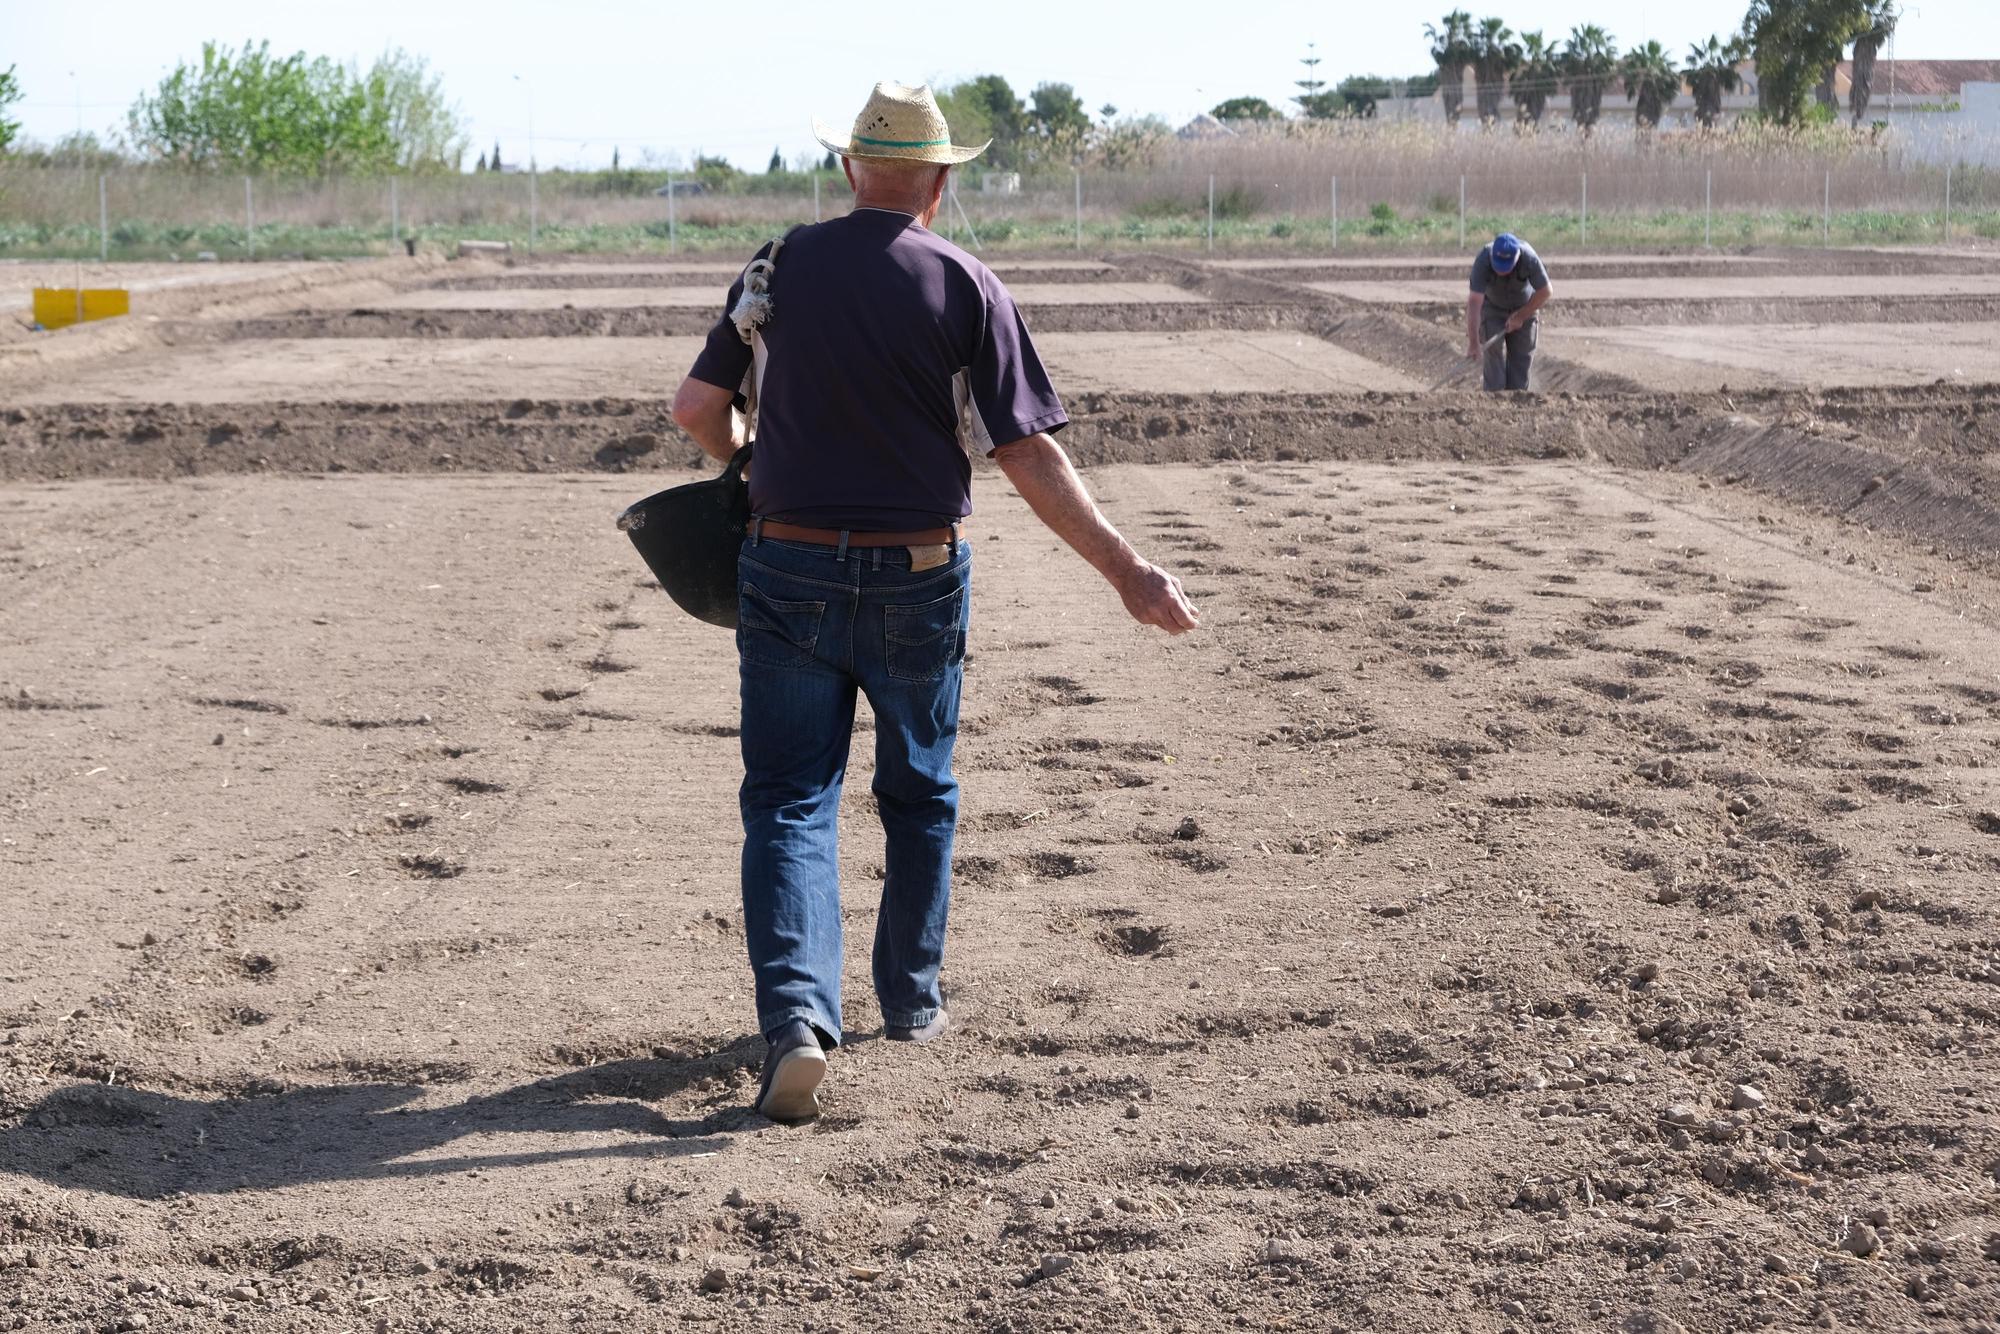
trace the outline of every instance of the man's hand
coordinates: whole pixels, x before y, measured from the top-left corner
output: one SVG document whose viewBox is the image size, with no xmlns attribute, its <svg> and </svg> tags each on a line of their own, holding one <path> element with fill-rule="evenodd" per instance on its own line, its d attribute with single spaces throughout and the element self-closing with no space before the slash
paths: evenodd
<svg viewBox="0 0 2000 1334">
<path fill-rule="evenodd" d="M 1533 317 L 1531 313 L 1524 311 L 1518 311 L 1507 319 L 1503 330 L 1509 334 L 1518 333 Z"/>
<path fill-rule="evenodd" d="M 1198 626 L 1198 615 L 1188 603 L 1179 579 L 1141 558 L 1096 507 L 1061 447 L 1046 432 L 997 446 L 993 458 L 1037 516 L 1112 584 L 1131 617 L 1176 635 Z"/>
<path fill-rule="evenodd" d="M 1179 635 L 1199 626 L 1198 612 L 1187 600 L 1181 580 L 1155 565 L 1141 561 L 1130 573 L 1113 582 L 1129 614 L 1141 624 L 1155 626 L 1172 635 Z"/>
<path fill-rule="evenodd" d="M 1483 355 L 1481 343 L 1476 336 L 1469 338 L 1466 354 L 1469 360 L 1478 361 Z"/>
</svg>

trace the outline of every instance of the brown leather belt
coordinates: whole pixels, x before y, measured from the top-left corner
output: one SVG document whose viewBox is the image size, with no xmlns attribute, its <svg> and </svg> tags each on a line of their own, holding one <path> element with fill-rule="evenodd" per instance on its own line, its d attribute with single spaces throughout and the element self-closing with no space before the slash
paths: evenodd
<svg viewBox="0 0 2000 1334">
<path fill-rule="evenodd" d="M 864 548 L 950 544 L 962 539 L 962 525 L 905 532 L 874 532 L 816 528 L 753 518 L 750 527 L 751 536 L 839 547 Z"/>
</svg>

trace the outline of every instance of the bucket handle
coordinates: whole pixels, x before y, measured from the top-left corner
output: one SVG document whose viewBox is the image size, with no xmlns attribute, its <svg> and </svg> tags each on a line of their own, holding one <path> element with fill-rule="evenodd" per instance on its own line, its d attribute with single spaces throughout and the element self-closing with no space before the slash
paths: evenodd
<svg viewBox="0 0 2000 1334">
<path fill-rule="evenodd" d="M 734 452 L 719 479 L 732 487 L 742 484 L 742 473 L 749 464 L 753 445 L 746 444 Z M 618 531 L 629 532 L 643 528 L 646 522 L 646 513 L 643 503 L 635 503 L 620 514 L 615 522 Z"/>
</svg>

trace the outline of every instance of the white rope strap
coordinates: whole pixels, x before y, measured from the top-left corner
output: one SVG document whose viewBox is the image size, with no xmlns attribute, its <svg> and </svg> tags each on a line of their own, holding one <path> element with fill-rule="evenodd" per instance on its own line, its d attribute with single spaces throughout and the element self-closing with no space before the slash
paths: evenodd
<svg viewBox="0 0 2000 1334">
<path fill-rule="evenodd" d="M 767 322 L 774 312 L 774 304 L 769 292 L 770 277 L 774 274 L 777 256 L 784 243 L 783 238 L 776 238 L 771 243 L 768 255 L 752 261 L 745 270 L 743 292 L 729 315 L 745 345 L 752 344 L 755 330 Z"/>
</svg>

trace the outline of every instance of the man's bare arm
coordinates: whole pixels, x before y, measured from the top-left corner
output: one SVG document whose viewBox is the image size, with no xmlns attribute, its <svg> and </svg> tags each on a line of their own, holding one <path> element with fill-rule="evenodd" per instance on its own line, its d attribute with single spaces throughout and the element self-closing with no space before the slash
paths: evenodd
<svg viewBox="0 0 2000 1334">
<path fill-rule="evenodd" d="M 746 441 L 746 420 L 733 409 L 733 391 L 689 377 L 684 379 L 676 392 L 671 409 L 672 419 L 694 439 L 706 453 L 722 462 L 727 462 Z"/>
<path fill-rule="evenodd" d="M 1480 354 L 1480 323 L 1484 300 L 1484 294 L 1479 292 L 1471 292 L 1468 297 L 1466 311 L 1466 326 L 1468 342 L 1468 356 L 1476 360 Z"/>
<path fill-rule="evenodd" d="M 999 446 L 992 457 L 1039 518 L 1113 585 L 1133 619 L 1177 635 L 1198 626 L 1198 613 L 1187 601 L 1179 579 L 1141 558 L 1095 505 L 1062 448 L 1045 432 Z"/>
<path fill-rule="evenodd" d="M 1551 295 L 1551 288 L 1545 284 L 1542 288 L 1535 290 L 1526 304 L 1512 315 L 1505 326 L 1510 333 L 1525 327 L 1548 301 Z"/>
</svg>

